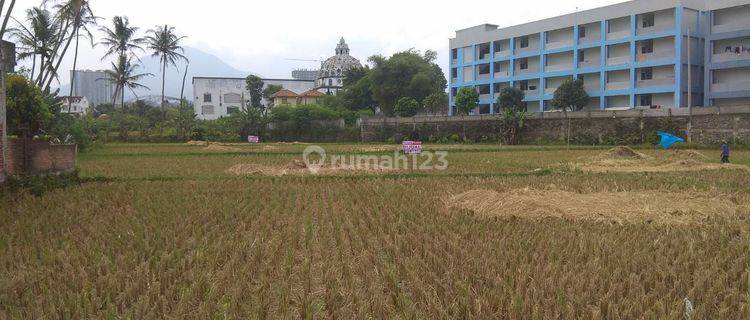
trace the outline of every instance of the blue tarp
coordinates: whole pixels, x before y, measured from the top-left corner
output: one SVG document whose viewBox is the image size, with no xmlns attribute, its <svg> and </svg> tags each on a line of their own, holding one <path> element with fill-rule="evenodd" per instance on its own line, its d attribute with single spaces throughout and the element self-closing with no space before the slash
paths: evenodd
<svg viewBox="0 0 750 320">
<path fill-rule="evenodd" d="M 659 131 L 657 134 L 660 138 L 660 146 L 665 150 L 670 148 L 674 144 L 679 142 L 683 143 L 686 141 L 682 138 L 669 133 Z"/>
</svg>

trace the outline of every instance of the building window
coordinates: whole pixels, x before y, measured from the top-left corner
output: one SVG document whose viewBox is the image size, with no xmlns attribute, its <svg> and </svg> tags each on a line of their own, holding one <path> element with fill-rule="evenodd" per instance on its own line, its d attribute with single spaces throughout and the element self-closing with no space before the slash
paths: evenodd
<svg viewBox="0 0 750 320">
<path fill-rule="evenodd" d="M 580 62 L 584 62 L 585 60 L 585 52 L 583 51 L 579 51 L 578 60 Z"/>
<path fill-rule="evenodd" d="M 651 40 L 644 40 L 642 43 L 641 49 L 641 53 L 644 54 L 654 53 L 653 52 L 653 41 Z"/>
<path fill-rule="evenodd" d="M 239 111 L 239 107 L 227 107 L 227 114 L 231 114 L 238 113 Z"/>
<path fill-rule="evenodd" d="M 452 58 L 453 60 L 457 60 L 458 58 L 457 49 L 453 49 L 451 50 Z"/>
<path fill-rule="evenodd" d="M 456 79 L 457 77 L 457 68 L 451 68 L 451 77 L 452 79 Z"/>
<path fill-rule="evenodd" d="M 205 94 L 204 95 L 204 102 L 212 102 L 212 95 L 209 93 Z"/>
<path fill-rule="evenodd" d="M 649 28 L 654 26 L 655 24 L 655 17 L 653 13 L 647 13 L 642 16 L 642 27 L 645 28 Z"/>
<path fill-rule="evenodd" d="M 641 71 L 641 80 L 645 81 L 646 80 L 652 80 L 653 78 L 653 69 L 651 68 L 643 68 Z"/>
<path fill-rule="evenodd" d="M 580 27 L 579 28 L 579 37 L 581 38 L 585 38 L 586 36 L 586 27 L 582 26 Z"/>
<path fill-rule="evenodd" d="M 523 91 L 528 91 L 529 89 L 529 82 L 526 80 L 522 80 L 519 85 L 520 87 L 519 89 Z"/>
<path fill-rule="evenodd" d="M 202 110 L 201 111 L 203 115 L 213 115 L 214 113 L 214 106 L 207 105 L 209 106 L 202 106 Z"/>
<path fill-rule="evenodd" d="M 329 79 L 328 81 L 328 85 L 331 86 L 333 85 L 332 79 Z"/>
<path fill-rule="evenodd" d="M 287 104 L 288 102 L 288 98 L 286 97 L 282 97 L 282 104 Z"/>
<path fill-rule="evenodd" d="M 224 95 L 223 99 L 224 101 L 223 102 L 228 104 L 230 103 L 234 104 L 238 104 L 241 103 L 241 96 L 240 94 L 232 93 L 228 93 Z"/>
<path fill-rule="evenodd" d="M 645 95 L 640 95 L 640 106 L 651 106 L 652 104 L 652 95 L 648 94 L 643 94 Z"/>
<path fill-rule="evenodd" d="M 451 88 L 451 96 L 454 97 L 457 95 L 457 88 Z"/>
<path fill-rule="evenodd" d="M 521 58 L 519 62 L 520 66 L 520 70 L 527 70 L 528 68 L 528 59 L 526 58 Z"/>
<path fill-rule="evenodd" d="M 520 43 L 520 45 L 519 43 L 520 48 L 528 48 L 529 46 L 529 40 L 528 36 L 524 36 L 519 39 Z"/>
</svg>

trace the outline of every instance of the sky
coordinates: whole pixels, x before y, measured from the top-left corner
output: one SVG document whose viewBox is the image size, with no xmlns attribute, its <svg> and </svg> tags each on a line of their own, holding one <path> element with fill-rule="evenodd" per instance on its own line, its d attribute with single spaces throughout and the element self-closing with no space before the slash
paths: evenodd
<svg viewBox="0 0 750 320">
<path fill-rule="evenodd" d="M 376 1 L 340 0 L 317 1 L 301 0 L 271 1 L 222 0 L 202 1 L 186 0 L 90 0 L 95 15 L 104 18 L 99 22 L 110 26 L 112 17 L 119 15 L 128 17 L 132 25 L 140 27 L 142 32 L 159 25 L 168 24 L 175 27 L 178 33 L 187 37 L 183 44 L 215 55 L 236 69 L 255 73 L 267 78 L 290 78 L 294 68 L 317 68 L 320 62 L 293 61 L 289 59 L 320 60 L 333 55 L 335 46 L 341 37 L 345 38 L 350 47 L 352 55 L 364 63 L 373 54 L 388 55 L 411 48 L 422 51 L 431 50 L 438 52 L 438 62 L 448 75 L 448 39 L 455 36 L 455 31 L 485 23 L 495 24 L 501 27 L 510 26 L 583 10 L 625 1 L 621 0 L 538 0 L 510 1 L 463 0 L 458 2 L 385 0 Z M 109 67 L 109 61 L 101 61 L 104 50 L 101 46 L 92 48 L 89 43 L 81 43 L 78 69 L 101 69 Z M 12 16 L 23 21 L 26 9 L 39 5 L 42 0 L 18 0 Z M 72 69 L 72 55 L 69 55 L 60 69 L 68 70 Z M 61 72 L 60 82 L 68 84 L 69 72 Z M 96 31 L 94 36 L 100 39 L 101 33 Z"/>
</svg>

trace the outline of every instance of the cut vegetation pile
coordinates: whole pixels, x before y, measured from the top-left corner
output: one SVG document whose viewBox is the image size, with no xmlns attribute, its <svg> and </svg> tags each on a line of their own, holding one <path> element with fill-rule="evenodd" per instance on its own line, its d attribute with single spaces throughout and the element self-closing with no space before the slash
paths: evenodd
<svg viewBox="0 0 750 320">
<path fill-rule="evenodd" d="M 624 224 L 633 224 L 652 223 L 660 225 L 691 224 L 699 223 L 720 215 L 730 217 L 741 213 L 747 215 L 749 208 L 746 201 L 722 195 L 714 195 L 652 191 L 614 192 L 578 193 L 556 189 L 540 190 L 526 188 L 513 190 L 502 193 L 491 190 L 472 190 L 449 198 L 446 203 L 447 207 L 468 210 L 482 217 L 541 219 L 552 217 L 573 220 L 585 220 Z"/>
<path fill-rule="evenodd" d="M 749 170 L 748 166 L 729 164 L 707 163 L 708 157 L 697 151 L 693 150 L 671 150 L 664 158 L 655 158 L 636 151 L 628 147 L 621 146 L 609 150 L 597 156 L 592 160 L 580 162 L 572 165 L 572 167 L 583 171 L 594 172 L 660 172 L 693 171 L 727 169 L 732 169 Z"/>
<path fill-rule="evenodd" d="M 230 152 L 237 152 L 242 151 L 241 149 L 221 144 L 217 143 L 211 143 L 203 150 L 209 151 Z"/>
</svg>

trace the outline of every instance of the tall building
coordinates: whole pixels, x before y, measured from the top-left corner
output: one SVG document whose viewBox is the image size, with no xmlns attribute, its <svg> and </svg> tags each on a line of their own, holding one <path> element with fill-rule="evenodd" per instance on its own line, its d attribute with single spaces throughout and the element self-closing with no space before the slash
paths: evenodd
<svg viewBox="0 0 750 320">
<path fill-rule="evenodd" d="M 342 37 L 335 50 L 335 55 L 323 62 L 320 69 L 316 83 L 316 90 L 326 94 L 336 94 L 343 86 L 343 80 L 347 71 L 356 68 L 361 68 L 362 66 L 360 62 L 349 54 L 350 50 L 344 39 Z"/>
<path fill-rule="evenodd" d="M 450 52 L 450 115 L 455 111 L 455 96 L 461 87 L 473 87 L 480 93 L 480 105 L 474 113 L 485 114 L 497 112 L 496 98 L 502 87 L 512 86 L 525 91 L 528 111 L 543 111 L 552 109 L 550 102 L 557 87 L 566 80 L 574 78 L 582 79 L 591 99 L 588 109 L 624 109 L 638 107 L 676 107 L 739 104 L 750 104 L 750 0 L 635 0 L 628 2 L 500 29 L 495 25 L 485 24 L 457 31 L 455 38 L 449 40 Z"/>
<path fill-rule="evenodd" d="M 73 96 L 85 96 L 93 108 L 101 104 L 112 103 L 115 91 L 115 85 L 107 80 L 109 76 L 103 71 L 79 70 L 71 71 L 71 79 L 73 79 L 73 83 L 71 85 L 73 89 Z M 121 93 L 118 93 L 117 103 L 121 103 L 119 97 Z M 68 95 L 69 92 L 61 92 L 62 95 Z M 75 77 L 72 76 L 75 72 Z"/>
<path fill-rule="evenodd" d="M 250 101 L 251 95 L 246 89 L 246 78 L 197 77 L 193 77 L 193 82 L 194 103 L 195 113 L 198 119 L 207 120 L 214 120 L 239 111 Z M 296 92 L 305 92 L 314 88 L 315 81 L 291 79 L 262 79 L 266 87 L 271 84 L 283 86 L 282 88 Z M 263 105 L 268 105 L 268 101 L 262 100 Z"/>
</svg>

